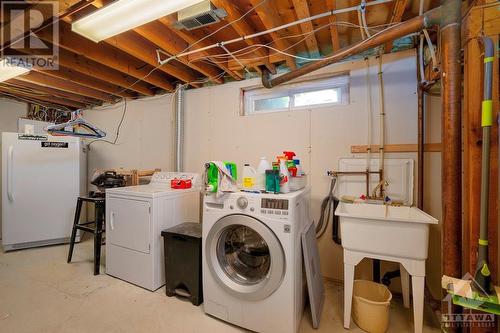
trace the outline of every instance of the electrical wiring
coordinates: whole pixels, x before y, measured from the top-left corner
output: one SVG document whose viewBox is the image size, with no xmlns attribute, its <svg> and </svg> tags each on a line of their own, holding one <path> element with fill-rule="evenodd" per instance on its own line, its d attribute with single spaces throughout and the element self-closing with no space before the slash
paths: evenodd
<svg viewBox="0 0 500 333">
<path fill-rule="evenodd" d="M 121 127 L 124 121 L 127 111 L 127 99 L 123 97 L 124 107 L 121 118 L 118 124 L 115 135 L 115 140 L 111 141 L 104 139 L 99 139 L 93 140 L 87 144 L 87 147 L 90 151 L 90 147 L 93 143 L 98 142 L 102 142 L 107 143 L 113 145 L 117 145 L 118 140 L 119 138 Z"/>
<path fill-rule="evenodd" d="M 311 35 L 323 29 L 325 29 L 333 25 L 349 27 L 353 28 L 362 27 L 362 26 L 347 22 L 341 21 L 343 22 L 333 22 L 322 26 L 310 32 L 282 38 L 293 38 L 299 36 L 305 36 L 305 37 L 288 47 L 279 51 L 285 52 L 290 49 L 299 44 L 309 37 Z M 255 53 L 256 49 L 268 47 L 271 44 L 275 42 L 275 40 L 267 44 L 255 44 L 248 46 L 236 51 L 232 52 L 235 56 L 238 56 Z M 391 24 L 384 24 L 371 27 L 370 29 L 377 31 L 377 33 L 382 31 L 376 28 L 385 27 L 390 27 L 399 23 L 393 23 Z M 220 54 L 218 55 L 211 55 L 210 58 L 222 59 L 227 60 L 231 57 L 225 54 Z M 267 56 L 262 57 L 242 58 L 239 60 L 246 61 L 255 61 L 267 58 Z M 199 58 L 191 59 L 190 62 L 204 61 L 207 60 L 207 57 L 201 57 Z M 220 64 L 224 63 L 225 61 L 214 62 Z M 312 58 L 304 58 L 309 60 Z"/>
</svg>

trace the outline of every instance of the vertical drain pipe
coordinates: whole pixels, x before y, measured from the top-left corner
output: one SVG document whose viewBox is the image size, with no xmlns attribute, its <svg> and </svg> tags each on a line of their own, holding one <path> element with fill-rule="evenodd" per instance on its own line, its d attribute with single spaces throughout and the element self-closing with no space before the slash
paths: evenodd
<svg viewBox="0 0 500 333">
<path fill-rule="evenodd" d="M 441 50 L 442 66 L 441 80 L 442 84 L 442 178 L 442 249 L 443 253 L 442 260 L 442 275 L 462 277 L 462 260 L 461 256 L 462 234 L 462 215 L 461 160 L 461 63 L 460 59 L 461 39 L 461 0 L 441 0 L 442 13 L 440 26 L 442 46 Z M 448 310 L 443 301 L 443 313 L 447 313 Z"/>
<path fill-rule="evenodd" d="M 184 152 L 184 87 L 179 83 L 173 97 L 175 98 L 175 142 L 174 140 L 175 148 L 175 171 L 180 172 L 184 170 L 183 160 Z"/>
</svg>

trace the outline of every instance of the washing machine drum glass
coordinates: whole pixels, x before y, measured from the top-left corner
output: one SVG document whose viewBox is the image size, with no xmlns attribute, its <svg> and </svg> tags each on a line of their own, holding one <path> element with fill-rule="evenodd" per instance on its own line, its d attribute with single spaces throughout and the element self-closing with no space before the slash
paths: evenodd
<svg viewBox="0 0 500 333">
<path fill-rule="evenodd" d="M 263 238 L 254 230 L 248 227 L 241 225 L 233 225 L 228 227 L 222 232 L 218 242 L 217 251 L 217 255 L 220 263 L 226 274 L 236 281 L 242 284 L 256 284 L 263 280 L 269 272 L 271 259 L 269 247 Z"/>
<path fill-rule="evenodd" d="M 285 256 L 280 242 L 271 229 L 261 221 L 250 216 L 235 214 L 223 217 L 214 224 L 207 235 L 205 243 L 205 259 L 212 275 L 218 284 L 228 292 L 241 299 L 250 300 L 260 300 L 266 298 L 279 288 L 285 273 Z"/>
</svg>

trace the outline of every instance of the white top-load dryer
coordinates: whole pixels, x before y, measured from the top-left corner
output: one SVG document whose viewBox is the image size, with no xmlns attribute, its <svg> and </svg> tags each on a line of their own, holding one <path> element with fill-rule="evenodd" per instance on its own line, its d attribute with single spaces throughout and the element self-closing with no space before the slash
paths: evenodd
<svg viewBox="0 0 500 333">
<path fill-rule="evenodd" d="M 302 263 L 301 234 L 310 221 L 310 189 L 306 188 L 289 194 L 267 194 L 240 192 L 223 195 L 223 199 L 216 199 L 213 195 L 205 196 L 203 207 L 203 281 L 204 309 L 206 313 L 236 325 L 258 332 L 280 332 L 293 333 L 298 330 L 304 307 L 304 289 Z"/>
<path fill-rule="evenodd" d="M 154 291 L 165 284 L 165 274 L 163 254 L 164 250 L 161 231 L 185 222 L 199 222 L 200 216 L 200 175 L 191 173 L 163 172 L 156 172 L 152 177 L 150 184 L 110 189 L 106 189 L 106 274 L 113 276 L 147 289 Z M 192 187 L 188 189 L 171 189 L 171 179 L 192 179 Z"/>
</svg>

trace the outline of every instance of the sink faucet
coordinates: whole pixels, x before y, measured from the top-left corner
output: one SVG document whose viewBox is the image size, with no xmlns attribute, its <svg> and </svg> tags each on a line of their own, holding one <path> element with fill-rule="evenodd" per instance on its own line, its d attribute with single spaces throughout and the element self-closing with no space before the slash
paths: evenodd
<svg viewBox="0 0 500 333">
<path fill-rule="evenodd" d="M 389 184 L 386 180 L 382 179 L 373 190 L 372 193 L 372 198 L 381 198 L 383 201 L 385 197 L 385 191 L 384 187 L 389 186 Z M 380 188 L 380 197 L 377 197 L 377 192 Z"/>
</svg>

